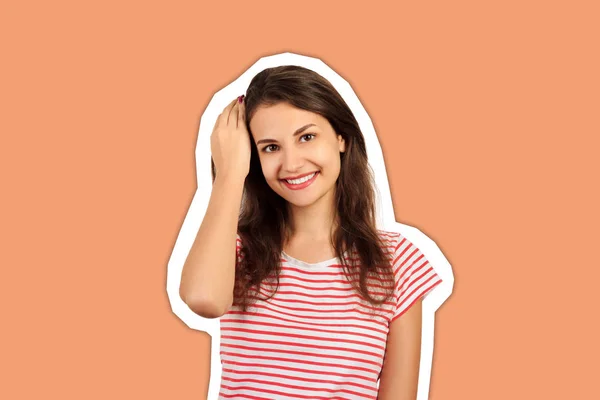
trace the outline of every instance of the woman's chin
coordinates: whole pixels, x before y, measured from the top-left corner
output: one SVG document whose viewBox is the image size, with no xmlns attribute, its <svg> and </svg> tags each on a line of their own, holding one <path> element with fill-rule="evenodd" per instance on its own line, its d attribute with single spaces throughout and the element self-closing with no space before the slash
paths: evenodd
<svg viewBox="0 0 600 400">
<path fill-rule="evenodd" d="M 291 206 L 298 208 L 304 208 L 312 205 L 313 203 L 314 205 L 314 201 L 299 201 L 296 199 L 292 200 L 288 200 L 286 199 L 288 204 Z"/>
<path fill-rule="evenodd" d="M 292 194 L 284 192 L 279 192 L 278 195 L 284 199 L 290 206 L 299 207 L 306 207 L 314 204 L 317 199 L 314 193 Z"/>
</svg>

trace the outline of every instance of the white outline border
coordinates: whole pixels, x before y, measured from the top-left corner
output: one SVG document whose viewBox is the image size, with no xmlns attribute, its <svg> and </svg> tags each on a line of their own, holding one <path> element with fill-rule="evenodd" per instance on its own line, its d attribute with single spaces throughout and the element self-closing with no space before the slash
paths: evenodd
<svg viewBox="0 0 600 400">
<path fill-rule="evenodd" d="M 435 243 L 416 228 L 396 222 L 386 169 L 380 145 L 371 120 L 350 85 L 329 67 L 319 59 L 287 52 L 261 58 L 237 79 L 214 95 L 201 118 L 196 149 L 196 166 L 198 187 L 174 246 L 173 251 L 168 263 L 167 284 L 167 291 L 172 310 L 186 325 L 193 329 L 206 332 L 211 335 L 211 368 L 208 395 L 207 400 L 218 400 L 222 372 L 220 358 L 220 319 L 205 319 L 192 312 L 179 296 L 179 287 L 183 265 L 191 248 L 206 211 L 212 190 L 210 138 L 217 117 L 231 100 L 246 92 L 252 78 L 261 71 L 267 68 L 283 65 L 299 65 L 315 71 L 331 82 L 347 103 L 356 117 L 365 138 L 369 162 L 375 177 L 377 204 L 377 219 L 378 229 L 399 232 L 416 246 L 424 254 L 443 281 L 432 290 L 423 300 L 423 310 L 421 364 L 419 375 L 418 400 L 428 399 L 433 351 L 435 310 L 452 294 L 454 279 L 451 266 Z"/>
</svg>

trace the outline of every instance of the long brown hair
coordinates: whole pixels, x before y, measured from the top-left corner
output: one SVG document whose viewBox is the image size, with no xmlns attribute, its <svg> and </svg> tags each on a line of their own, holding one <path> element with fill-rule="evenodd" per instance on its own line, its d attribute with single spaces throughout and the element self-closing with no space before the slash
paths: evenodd
<svg viewBox="0 0 600 400">
<path fill-rule="evenodd" d="M 252 79 L 245 97 L 246 127 L 251 134 L 249 122 L 259 106 L 268 106 L 284 102 L 298 108 L 316 113 L 327 119 L 336 133 L 342 136 L 346 144 L 345 152 L 341 153 L 341 169 L 336 183 L 335 194 L 338 224 L 334 230 L 331 242 L 342 264 L 346 277 L 358 294 L 372 304 L 379 305 L 385 302 L 393 295 L 394 283 L 393 269 L 388 252 L 384 252 L 383 244 L 376 228 L 375 199 L 373 173 L 368 162 L 364 137 L 354 116 L 347 104 L 329 81 L 310 69 L 297 66 L 286 65 L 263 70 Z M 250 168 L 244 184 L 244 191 L 238 225 L 238 233 L 243 243 L 242 260 L 236 266 L 234 294 L 234 304 L 239 306 L 245 311 L 256 299 L 263 280 L 276 280 L 277 286 L 269 298 L 273 296 L 279 287 L 280 261 L 283 248 L 283 240 L 289 217 L 285 200 L 269 187 L 262 172 L 256 144 L 251 140 L 251 153 Z M 367 287 L 369 282 L 378 284 L 386 289 L 383 297 L 374 298 Z M 215 171 L 213 162 L 212 167 L 214 183 Z"/>
</svg>

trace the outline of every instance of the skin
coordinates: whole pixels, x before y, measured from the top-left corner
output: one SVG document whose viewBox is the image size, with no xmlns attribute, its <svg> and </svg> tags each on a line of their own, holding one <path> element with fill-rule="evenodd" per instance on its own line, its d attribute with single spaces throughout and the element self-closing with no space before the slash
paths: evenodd
<svg viewBox="0 0 600 400">
<path fill-rule="evenodd" d="M 337 134 L 326 119 L 318 114 L 296 108 L 286 103 L 280 103 L 273 106 L 258 108 L 249 124 L 259 155 L 262 171 L 268 184 L 273 190 L 287 201 L 291 216 L 289 236 L 284 248 L 287 253 L 308 262 L 322 261 L 333 257 L 333 250 L 330 241 L 331 232 L 335 223 L 335 183 L 340 172 L 340 152 L 345 151 L 345 143 L 341 135 Z M 316 180 L 309 186 L 301 190 L 291 190 L 282 182 L 282 178 L 293 177 L 319 171 Z M 309 124 L 315 124 L 295 136 L 293 132 Z"/>
<path fill-rule="evenodd" d="M 383 366 L 380 378 L 378 400 L 416 400 L 417 396 L 418 378 L 420 361 L 422 315 L 422 299 L 419 299 L 402 315 L 390 324 Z"/>
<path fill-rule="evenodd" d="M 267 107 L 259 107 L 250 122 L 250 129 L 259 154 L 262 171 L 269 186 L 287 201 L 291 216 L 289 236 L 284 245 L 284 251 L 293 257 L 312 263 L 335 257 L 330 238 L 336 223 L 335 202 L 335 184 L 340 172 L 340 152 L 345 152 L 345 143 L 341 135 L 337 134 L 326 119 L 318 114 L 296 108 L 286 103 L 281 103 Z M 380 379 L 378 400 L 416 400 L 421 342 L 421 319 L 422 303 L 420 299 L 402 315 L 390 324 L 385 357 Z M 310 186 L 301 190 L 290 190 L 280 179 L 309 173 L 319 171 L 317 178 Z M 297 135 L 293 132 L 309 124 L 314 124 Z"/>
</svg>

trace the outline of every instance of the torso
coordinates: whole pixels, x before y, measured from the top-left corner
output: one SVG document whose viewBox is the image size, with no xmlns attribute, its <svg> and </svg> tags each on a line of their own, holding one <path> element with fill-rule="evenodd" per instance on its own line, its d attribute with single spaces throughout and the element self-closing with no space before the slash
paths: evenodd
<svg viewBox="0 0 600 400">
<path fill-rule="evenodd" d="M 280 260 L 281 273 L 278 281 L 267 280 L 261 288 L 261 298 L 244 312 L 235 304 L 220 320 L 220 354 L 222 373 L 219 400 L 229 400 L 235 398 L 326 399 L 377 400 L 378 391 L 377 383 L 382 370 L 390 323 L 412 304 L 415 295 L 419 297 L 441 281 L 419 250 L 397 233 L 380 231 L 386 252 L 393 257 L 395 269 L 394 279 L 396 283 L 393 297 L 378 307 L 365 301 L 353 288 L 330 246 L 319 246 L 315 243 L 300 246 L 298 241 L 292 246 L 283 247 L 292 254 L 283 254 Z M 382 282 L 374 282 L 372 289 L 377 290 Z M 267 298 L 275 288 L 277 294 Z"/>
</svg>

